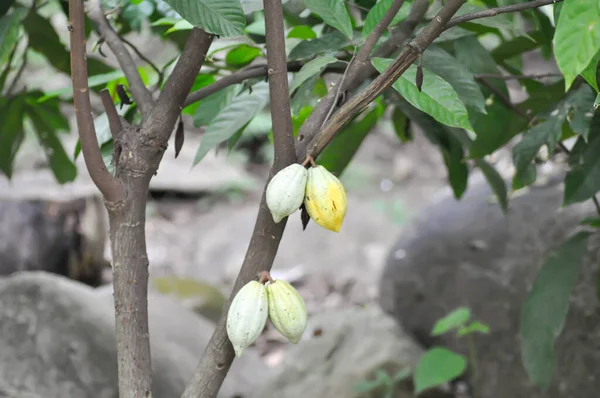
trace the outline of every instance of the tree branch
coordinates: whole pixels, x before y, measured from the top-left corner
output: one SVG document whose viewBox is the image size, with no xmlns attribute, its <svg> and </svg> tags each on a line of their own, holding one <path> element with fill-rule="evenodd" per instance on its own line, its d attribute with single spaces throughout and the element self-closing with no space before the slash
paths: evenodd
<svg viewBox="0 0 600 398">
<path fill-rule="evenodd" d="M 332 107 L 337 107 L 341 105 L 336 103 L 336 90 L 330 90 L 328 94 L 320 100 L 318 105 L 314 108 L 311 114 L 301 127 L 297 136 L 296 145 L 296 153 L 298 161 L 303 161 L 306 155 L 306 151 L 309 143 L 319 132 L 327 115 Z M 409 16 L 391 36 L 389 40 L 381 45 L 374 53 L 378 56 L 383 57 L 391 55 L 410 35 L 424 16 L 429 6 L 429 0 L 416 0 L 413 4 Z M 354 90 L 368 78 L 376 72 L 375 68 L 368 62 L 354 62 L 354 66 L 349 70 L 344 85 L 340 86 L 342 92 Z M 371 32 L 371 36 L 378 33 Z"/>
<path fill-rule="evenodd" d="M 144 131 L 151 137 L 159 137 L 161 142 L 166 144 L 172 132 L 176 122 L 184 105 L 184 102 L 206 57 L 209 48 L 215 36 L 204 31 L 198 28 L 194 28 L 187 40 L 183 51 L 173 71 L 169 77 L 153 108 L 151 113 L 147 120 L 143 123 Z"/>
<path fill-rule="evenodd" d="M 116 140 L 123 127 L 121 121 L 120 117 L 117 111 L 113 101 L 107 88 L 100 90 L 100 95 L 104 108 L 106 112 L 109 123 L 109 127 L 114 141 Z"/>
<path fill-rule="evenodd" d="M 353 118 L 386 89 L 392 85 L 408 68 L 418 57 L 444 30 L 446 24 L 464 3 L 466 0 L 448 0 L 447 4 L 443 7 L 427 26 L 422 30 L 412 42 L 408 44 L 389 67 L 363 90 L 340 108 L 334 115 L 332 119 L 310 143 L 306 154 L 316 158 L 342 127 Z"/>
<path fill-rule="evenodd" d="M 491 17 L 506 13 L 516 12 L 536 8 L 555 3 L 561 2 L 564 0 L 537 0 L 518 4 L 501 7 L 493 8 L 456 17 L 451 19 L 446 26 L 445 30 L 446 30 L 457 25 L 477 19 Z"/>
<path fill-rule="evenodd" d="M 371 54 L 375 46 L 394 18 L 406 0 L 394 0 L 394 1 L 386 12 L 383 17 L 375 26 L 365 41 L 356 57 L 356 61 L 360 63 L 368 62 Z"/>
<path fill-rule="evenodd" d="M 183 394 L 183 398 L 215 398 L 234 359 L 234 351 L 226 332 L 227 309 L 241 287 L 254 277 L 260 271 L 268 271 L 272 267 L 287 220 L 287 218 L 276 225 L 266 204 L 265 195 L 268 181 L 280 170 L 296 161 L 290 106 L 282 6 L 280 0 L 264 0 L 264 6 L 271 115 L 273 125 L 275 154 L 274 163 L 264 189 L 252 237 L 241 269 L 228 302 L 213 334 L 191 383 Z"/>
<path fill-rule="evenodd" d="M 124 43 L 131 47 L 131 49 L 135 52 L 138 57 L 149 65 L 158 75 L 158 81 L 156 85 L 157 89 L 161 86 L 164 79 L 164 75 L 162 71 L 147 57 L 132 43 L 123 37 L 119 35 L 120 40 Z"/>
<path fill-rule="evenodd" d="M 108 202 L 116 202 L 124 197 L 125 191 L 121 182 L 110 174 L 105 165 L 100 152 L 91 111 L 91 104 L 89 94 L 87 63 L 86 59 L 85 20 L 83 0 L 69 0 L 69 4 L 71 61 L 71 69 L 73 92 L 73 98 L 79 137 L 82 151 L 87 169 L 94 183 Z"/>
<path fill-rule="evenodd" d="M 115 56 L 129 83 L 129 89 L 142 115 L 143 121 L 148 117 L 154 103 L 151 93 L 144 84 L 138 71 L 135 62 L 116 32 L 113 30 L 105 16 L 99 0 L 89 0 L 88 17 L 96 24 L 96 28 L 98 32 L 108 45 Z"/>
</svg>

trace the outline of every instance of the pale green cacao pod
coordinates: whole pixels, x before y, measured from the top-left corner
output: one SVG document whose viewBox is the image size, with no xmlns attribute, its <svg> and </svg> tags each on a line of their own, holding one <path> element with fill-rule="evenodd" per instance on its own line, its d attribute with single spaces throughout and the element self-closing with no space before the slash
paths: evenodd
<svg viewBox="0 0 600 398">
<path fill-rule="evenodd" d="M 307 171 L 305 167 L 297 163 L 294 163 L 279 171 L 271 180 L 268 185 L 266 192 L 266 202 L 275 223 L 279 223 L 284 218 L 298 210 L 302 204 L 304 198 L 307 179 Z"/>
<path fill-rule="evenodd" d="M 253 280 L 249 282 L 241 288 L 234 298 L 228 311 L 226 326 L 228 336 L 234 348 L 236 356 L 240 357 L 248 346 L 250 346 L 260 335 L 264 329 L 268 316 L 268 301 L 266 288 L 263 284 Z"/>
<path fill-rule="evenodd" d="M 295 344 L 299 342 L 307 326 L 307 314 L 305 302 L 296 289 L 290 284 L 283 280 L 276 280 L 266 286 L 268 296 L 269 308 L 269 318 L 274 327 L 291 342 Z"/>
</svg>

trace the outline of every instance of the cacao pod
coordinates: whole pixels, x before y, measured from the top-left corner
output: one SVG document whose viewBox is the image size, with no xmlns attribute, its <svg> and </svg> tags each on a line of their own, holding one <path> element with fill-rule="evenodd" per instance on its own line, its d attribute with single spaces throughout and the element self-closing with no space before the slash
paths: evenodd
<svg viewBox="0 0 600 398">
<path fill-rule="evenodd" d="M 274 327 L 291 342 L 295 344 L 299 342 L 307 326 L 307 314 L 305 302 L 296 289 L 290 284 L 283 280 L 276 280 L 270 283 L 266 287 L 269 306 L 269 318 Z"/>
<path fill-rule="evenodd" d="M 236 356 L 240 357 L 248 346 L 250 346 L 260 335 L 264 329 L 268 316 L 268 301 L 266 288 L 262 283 L 252 280 L 241 288 L 234 298 L 228 311 L 226 326 L 227 334 L 234 348 Z"/>
<path fill-rule="evenodd" d="M 319 225 L 327 229 L 339 233 L 347 210 L 347 199 L 344 187 L 338 178 L 331 173 L 323 166 L 317 164 L 317 166 L 309 168 L 308 172 L 304 204 L 307 211 L 311 218 Z"/>
<path fill-rule="evenodd" d="M 305 167 L 297 163 L 294 163 L 281 170 L 272 178 L 267 187 L 266 194 L 266 202 L 275 223 L 279 223 L 284 218 L 298 210 L 302 204 L 304 198 L 307 179 L 307 171 Z"/>
</svg>

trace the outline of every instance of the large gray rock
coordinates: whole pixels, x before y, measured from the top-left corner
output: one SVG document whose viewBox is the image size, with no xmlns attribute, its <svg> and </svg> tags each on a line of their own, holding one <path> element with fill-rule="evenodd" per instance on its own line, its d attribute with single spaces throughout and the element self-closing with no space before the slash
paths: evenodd
<svg viewBox="0 0 600 398">
<path fill-rule="evenodd" d="M 421 348 L 392 319 L 375 306 L 364 308 L 355 307 L 334 311 L 327 311 L 309 318 L 307 329 L 302 340 L 296 345 L 289 345 L 283 361 L 277 372 L 260 390 L 258 396 L 266 398 L 357 398 L 366 396 L 353 391 L 352 387 L 360 381 L 372 379 L 376 370 L 383 369 L 392 374 L 405 367 L 414 368 L 422 352 Z M 398 387 L 396 398 L 412 398 L 409 382 Z M 435 397 L 446 397 L 443 393 L 436 391 Z"/>
<path fill-rule="evenodd" d="M 508 215 L 504 216 L 485 181 L 469 186 L 466 196 L 458 202 L 451 197 L 447 197 L 425 210 L 392 249 L 380 285 L 381 305 L 423 344 L 444 344 L 467 354 L 466 342 L 450 334 L 437 340 L 430 339 L 429 333 L 437 319 L 459 306 L 470 306 L 475 317 L 491 325 L 491 334 L 476 336 L 476 346 L 479 359 L 479 378 L 476 383 L 484 398 L 583 398 L 598 396 L 600 380 L 595 371 L 600 365 L 600 352 L 597 348 L 600 326 L 595 288 L 600 250 L 597 235 L 590 240 L 581 278 L 573 293 L 570 312 L 562 335 L 557 344 L 557 369 L 552 387 L 545 393 L 529 383 L 520 355 L 519 322 L 521 308 L 528 291 L 538 271 L 552 249 L 557 247 L 573 233 L 582 219 L 596 213 L 591 202 L 562 208 L 562 184 L 555 181 L 544 186 L 531 188 L 529 192 L 512 198 Z"/>
<path fill-rule="evenodd" d="M 43 272 L 23 272 L 14 274 L 0 282 L 0 392 L 14 396 L 53 398 L 116 398 L 118 394 L 116 344 L 114 329 L 114 312 L 110 288 L 96 290 L 66 278 Z M 158 398 L 170 398 L 180 396 L 193 373 L 214 326 L 170 298 L 152 294 L 149 299 L 150 330 L 153 370 L 153 397 Z M 267 374 L 265 367 L 255 353 L 249 351 L 247 355 L 239 359 L 229 373 L 219 397 L 230 398 L 252 391 L 260 376 Z"/>
</svg>

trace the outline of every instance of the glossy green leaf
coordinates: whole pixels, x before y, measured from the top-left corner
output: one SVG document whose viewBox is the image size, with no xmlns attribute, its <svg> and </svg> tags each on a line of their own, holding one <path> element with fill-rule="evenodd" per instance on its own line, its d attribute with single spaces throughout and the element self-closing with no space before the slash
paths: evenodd
<svg viewBox="0 0 600 398">
<path fill-rule="evenodd" d="M 504 179 L 495 168 L 484 159 L 475 159 L 474 161 L 476 166 L 480 169 L 487 180 L 495 195 L 498 200 L 502 210 L 506 213 L 508 206 L 508 195 L 506 183 Z"/>
<path fill-rule="evenodd" d="M 581 73 L 581 76 L 593 87 L 596 92 L 600 92 L 597 81 L 597 73 L 598 65 L 600 61 L 600 51 L 598 51 L 589 64 Z"/>
<path fill-rule="evenodd" d="M 317 36 L 310 26 L 306 25 L 300 25 L 292 28 L 287 35 L 287 38 L 308 39 L 313 39 L 317 38 Z"/>
<path fill-rule="evenodd" d="M 338 61 L 334 56 L 328 55 L 318 57 L 310 61 L 303 65 L 292 81 L 289 88 L 289 92 L 292 93 L 304 82 L 313 76 L 319 74 L 324 70 L 327 65 L 334 63 Z"/>
<path fill-rule="evenodd" d="M 346 8 L 344 0 L 305 0 L 305 4 L 310 11 L 322 18 L 325 23 L 335 28 L 352 40 L 353 35 L 352 22 L 349 14 Z"/>
<path fill-rule="evenodd" d="M 215 93 L 199 101 L 193 116 L 193 123 L 195 127 L 207 125 L 211 122 L 222 109 L 230 103 L 238 91 L 240 86 L 230 86 Z"/>
<path fill-rule="evenodd" d="M 521 346 L 523 364 L 531 380 L 544 389 L 548 388 L 552 380 L 555 370 L 554 341 L 562 332 L 570 305 L 570 295 L 579 277 L 581 265 L 590 233 L 586 232 L 580 232 L 565 242 L 548 256 L 537 276 L 522 307 L 520 324 Z"/>
<path fill-rule="evenodd" d="M 416 67 L 412 64 L 392 86 L 410 103 L 415 107 L 430 115 L 439 122 L 449 126 L 458 127 L 469 130 L 473 130 L 470 124 L 467 110 L 452 86 L 440 77 L 423 68 L 424 75 L 422 89 L 420 93 L 415 83 L 416 75 Z M 373 58 L 372 63 L 377 70 L 381 73 L 394 61 L 390 59 L 378 58 Z"/>
<path fill-rule="evenodd" d="M 226 56 L 225 60 L 228 65 L 238 67 L 242 67 L 247 65 L 262 54 L 262 52 L 259 48 L 247 45 L 248 44 L 242 44 L 235 47 L 228 52 Z"/>
<path fill-rule="evenodd" d="M 446 333 L 452 330 L 457 329 L 464 325 L 468 322 L 471 317 L 471 313 L 469 308 L 465 307 L 459 307 L 443 317 L 437 320 L 431 332 L 431 336 L 438 336 Z"/>
<path fill-rule="evenodd" d="M 395 0 L 379 0 L 376 5 L 371 8 L 365 19 L 362 30 L 362 37 L 366 38 L 380 21 L 388 10 L 394 1 Z M 393 26 L 402 21 L 408 16 L 412 5 L 410 0 L 407 0 L 402 6 L 391 22 L 389 26 Z"/>
<path fill-rule="evenodd" d="M 269 99 L 268 83 L 264 82 L 256 83 L 252 88 L 252 93 L 244 92 L 236 97 L 220 111 L 207 127 L 204 134 L 200 145 L 194 159 L 194 165 L 198 164 L 208 152 L 222 142 L 227 140 L 252 119 L 259 112 L 265 107 Z"/>
<path fill-rule="evenodd" d="M 11 12 L 5 15 L 0 18 L 0 65 L 4 66 L 8 58 L 10 53 L 16 45 L 19 39 L 19 30 L 20 24 L 27 14 L 28 10 L 21 7 L 17 7 Z"/>
<path fill-rule="evenodd" d="M 359 120 L 355 120 L 343 128 L 334 138 L 323 151 L 318 158 L 318 163 L 326 168 L 330 172 L 340 176 L 352 159 L 366 137 L 372 129 L 376 126 L 384 112 L 385 107 L 377 103 L 374 109 L 370 111 Z"/>
<path fill-rule="evenodd" d="M 459 96 L 462 101 L 467 107 L 471 107 L 481 113 L 486 113 L 484 97 L 472 73 L 452 56 L 441 48 L 436 46 L 431 46 L 424 52 L 422 60 L 423 67 L 439 76 L 449 83 Z"/>
<path fill-rule="evenodd" d="M 23 127 L 23 119 L 25 104 L 25 96 L 19 95 L 8 101 L 4 98 L 0 98 L 0 170 L 10 179 L 12 175 L 12 165 L 17 151 L 23 139 L 24 134 Z"/>
<path fill-rule="evenodd" d="M 179 20 L 168 29 L 166 30 L 165 35 L 168 35 L 174 32 L 192 30 L 195 26 L 186 20 Z"/>
<path fill-rule="evenodd" d="M 579 0 L 575 1 L 566 1 L 563 5 L 556 26 L 556 32 L 554 38 L 554 48 L 557 65 L 565 77 L 565 90 L 569 89 L 575 78 L 585 69 L 600 50 L 600 3 L 596 0 Z"/>
<path fill-rule="evenodd" d="M 348 38 L 338 31 L 334 32 L 328 33 L 316 39 L 303 41 L 297 44 L 290 52 L 288 58 L 290 61 L 313 57 L 320 54 L 338 51 L 352 43 Z"/>
<path fill-rule="evenodd" d="M 414 371 L 414 377 L 415 395 L 431 388 L 439 386 L 454 379 L 463 374 L 466 369 L 467 362 L 465 357 L 455 353 L 445 348 L 439 347 L 434 347 L 427 351 L 420 359 Z"/>
<path fill-rule="evenodd" d="M 208 32 L 224 37 L 239 36 L 243 34 L 243 29 L 246 24 L 246 18 L 239 0 L 165 0 L 171 7 L 191 24 Z"/>
</svg>

